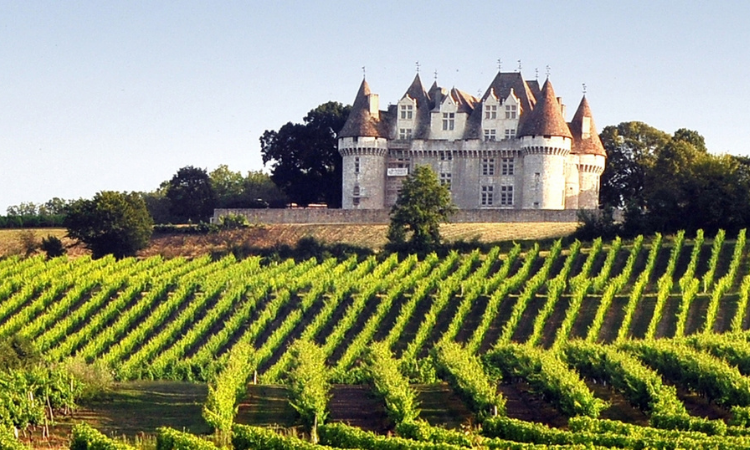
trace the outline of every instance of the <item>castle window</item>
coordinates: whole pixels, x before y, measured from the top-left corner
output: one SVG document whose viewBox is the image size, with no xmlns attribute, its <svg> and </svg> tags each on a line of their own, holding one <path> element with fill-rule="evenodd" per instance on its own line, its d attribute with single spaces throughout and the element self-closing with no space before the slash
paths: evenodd
<svg viewBox="0 0 750 450">
<path fill-rule="evenodd" d="M 355 185 L 353 188 L 353 196 L 355 197 L 359 197 L 360 195 L 360 187 L 359 185 Z"/>
<path fill-rule="evenodd" d="M 354 197 L 352 203 L 355 207 L 360 205 L 360 198 L 358 197 Z"/>
<path fill-rule="evenodd" d="M 516 119 L 517 117 L 517 106 L 515 105 L 506 105 L 505 108 L 505 118 L 508 119 Z"/>
<path fill-rule="evenodd" d="M 495 160 L 491 158 L 489 159 L 482 159 L 482 175 L 487 176 L 493 176 L 495 173 Z"/>
<path fill-rule="evenodd" d="M 413 105 L 400 105 L 401 115 L 401 119 L 410 120 L 413 118 Z"/>
<path fill-rule="evenodd" d="M 399 139 L 402 140 L 408 140 L 412 139 L 412 129 L 410 128 L 401 128 L 399 131 Z"/>
<path fill-rule="evenodd" d="M 500 195 L 500 206 L 513 206 L 513 186 L 501 186 Z"/>
<path fill-rule="evenodd" d="M 493 201 L 494 187 L 492 186 L 481 186 L 481 206 L 489 206 L 493 205 Z"/>
<path fill-rule="evenodd" d="M 443 119 L 442 124 L 442 129 L 445 130 L 454 130 L 455 124 L 455 113 L 443 113 L 442 115 Z"/>
<path fill-rule="evenodd" d="M 484 132 L 484 140 L 487 141 L 495 141 L 496 139 L 496 130 L 494 129 L 485 129 Z"/>
<path fill-rule="evenodd" d="M 486 105 L 485 108 L 485 119 L 497 119 L 497 106 L 495 105 Z"/>
<path fill-rule="evenodd" d="M 514 175 L 514 158 L 502 158 L 501 163 L 501 174 L 504 175 Z"/>
<path fill-rule="evenodd" d="M 516 134 L 516 130 L 514 129 L 506 129 L 505 132 L 505 139 L 511 139 L 515 138 Z"/>
<path fill-rule="evenodd" d="M 452 178 L 452 174 L 450 173 L 440 173 L 440 184 L 446 186 L 449 191 L 451 190 L 452 182 L 451 184 Z"/>
<path fill-rule="evenodd" d="M 444 161 L 447 160 L 452 160 L 452 153 L 450 152 L 446 152 L 441 151 L 439 154 L 440 160 Z"/>
<path fill-rule="evenodd" d="M 360 159 L 359 157 L 355 157 L 354 160 L 354 172 L 355 174 L 359 174 L 360 172 Z"/>
</svg>

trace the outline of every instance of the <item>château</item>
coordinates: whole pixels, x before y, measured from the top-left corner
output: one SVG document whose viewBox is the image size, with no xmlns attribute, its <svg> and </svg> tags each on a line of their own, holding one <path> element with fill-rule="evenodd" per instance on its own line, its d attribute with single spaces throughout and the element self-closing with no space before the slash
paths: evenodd
<svg viewBox="0 0 750 450">
<path fill-rule="evenodd" d="M 418 73 L 400 100 L 385 110 L 380 109 L 378 95 L 371 92 L 367 81 L 363 79 L 346 123 L 339 133 L 338 145 L 343 161 L 343 189 L 342 208 L 347 209 L 387 209 L 396 202 L 401 183 L 413 168 L 419 165 L 428 165 L 449 189 L 454 203 L 461 209 L 594 209 L 598 207 L 600 178 L 605 166 L 606 154 L 598 135 L 585 93 L 570 122 L 565 122 L 565 108 L 548 77 L 541 88 L 537 80 L 524 80 L 520 72 L 498 72 L 482 97 L 478 98 L 455 88 L 449 90 L 438 86 L 437 81 L 426 91 Z"/>
</svg>

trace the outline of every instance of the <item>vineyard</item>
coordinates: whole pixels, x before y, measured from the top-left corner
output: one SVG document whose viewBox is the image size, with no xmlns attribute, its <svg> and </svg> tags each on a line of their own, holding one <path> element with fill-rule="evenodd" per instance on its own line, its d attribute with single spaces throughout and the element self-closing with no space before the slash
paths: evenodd
<svg viewBox="0 0 750 450">
<path fill-rule="evenodd" d="M 546 445 L 616 448 L 750 448 L 750 334 L 748 255 L 744 230 L 736 235 L 656 236 L 603 242 L 538 245 L 441 256 L 382 256 L 273 261 L 258 258 L 126 259 L 8 258 L 0 260 L 0 337 L 24 336 L 52 362 L 75 360 L 107 367 L 118 380 L 180 380 L 209 385 L 202 415 L 210 426 L 232 439 L 233 448 L 460 448 L 541 448 Z M 237 405 L 248 401 L 249 384 L 282 385 L 302 427 L 297 435 L 244 422 Z M 362 385 L 380 406 L 385 423 L 366 429 L 331 420 L 330 391 L 345 385 Z M 472 428 L 447 429 L 421 415 L 419 391 L 438 384 L 446 394 L 460 399 Z M 160 448 L 210 448 L 223 443 L 164 427 L 159 432 Z M 521 398 L 542 404 L 551 417 L 533 422 L 521 414 L 510 394 L 523 390 Z M 73 430 L 73 439 L 91 442 L 110 439 L 82 424 Z M 629 420 L 610 412 L 616 403 L 631 416 Z"/>
</svg>

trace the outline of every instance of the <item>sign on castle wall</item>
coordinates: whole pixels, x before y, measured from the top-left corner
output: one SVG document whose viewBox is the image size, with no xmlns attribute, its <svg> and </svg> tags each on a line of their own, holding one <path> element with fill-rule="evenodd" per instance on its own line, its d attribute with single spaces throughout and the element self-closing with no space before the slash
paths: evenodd
<svg viewBox="0 0 750 450">
<path fill-rule="evenodd" d="M 387 176 L 391 177 L 402 176 L 407 176 L 408 174 L 408 168 L 388 168 L 387 171 Z"/>
</svg>

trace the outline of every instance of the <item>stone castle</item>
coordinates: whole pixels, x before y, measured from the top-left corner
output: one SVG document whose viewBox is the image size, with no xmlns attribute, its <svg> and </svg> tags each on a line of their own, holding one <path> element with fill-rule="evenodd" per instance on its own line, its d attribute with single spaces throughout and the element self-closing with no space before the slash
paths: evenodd
<svg viewBox="0 0 750 450">
<path fill-rule="evenodd" d="M 459 209 L 595 209 L 598 205 L 599 181 L 605 165 L 606 153 L 598 136 L 585 93 L 570 123 L 565 122 L 565 108 L 548 78 L 541 88 L 536 80 L 524 80 L 519 72 L 499 72 L 482 97 L 478 98 L 454 88 L 449 90 L 434 84 L 425 91 L 418 73 L 401 99 L 384 111 L 380 110 L 378 95 L 371 93 L 368 83 L 364 79 L 355 98 L 350 115 L 339 134 L 339 151 L 343 159 L 343 191 L 342 208 L 347 209 L 385 209 L 395 203 L 402 182 L 412 168 L 422 164 L 431 167 L 444 185 L 450 189 L 453 201 Z"/>
</svg>

